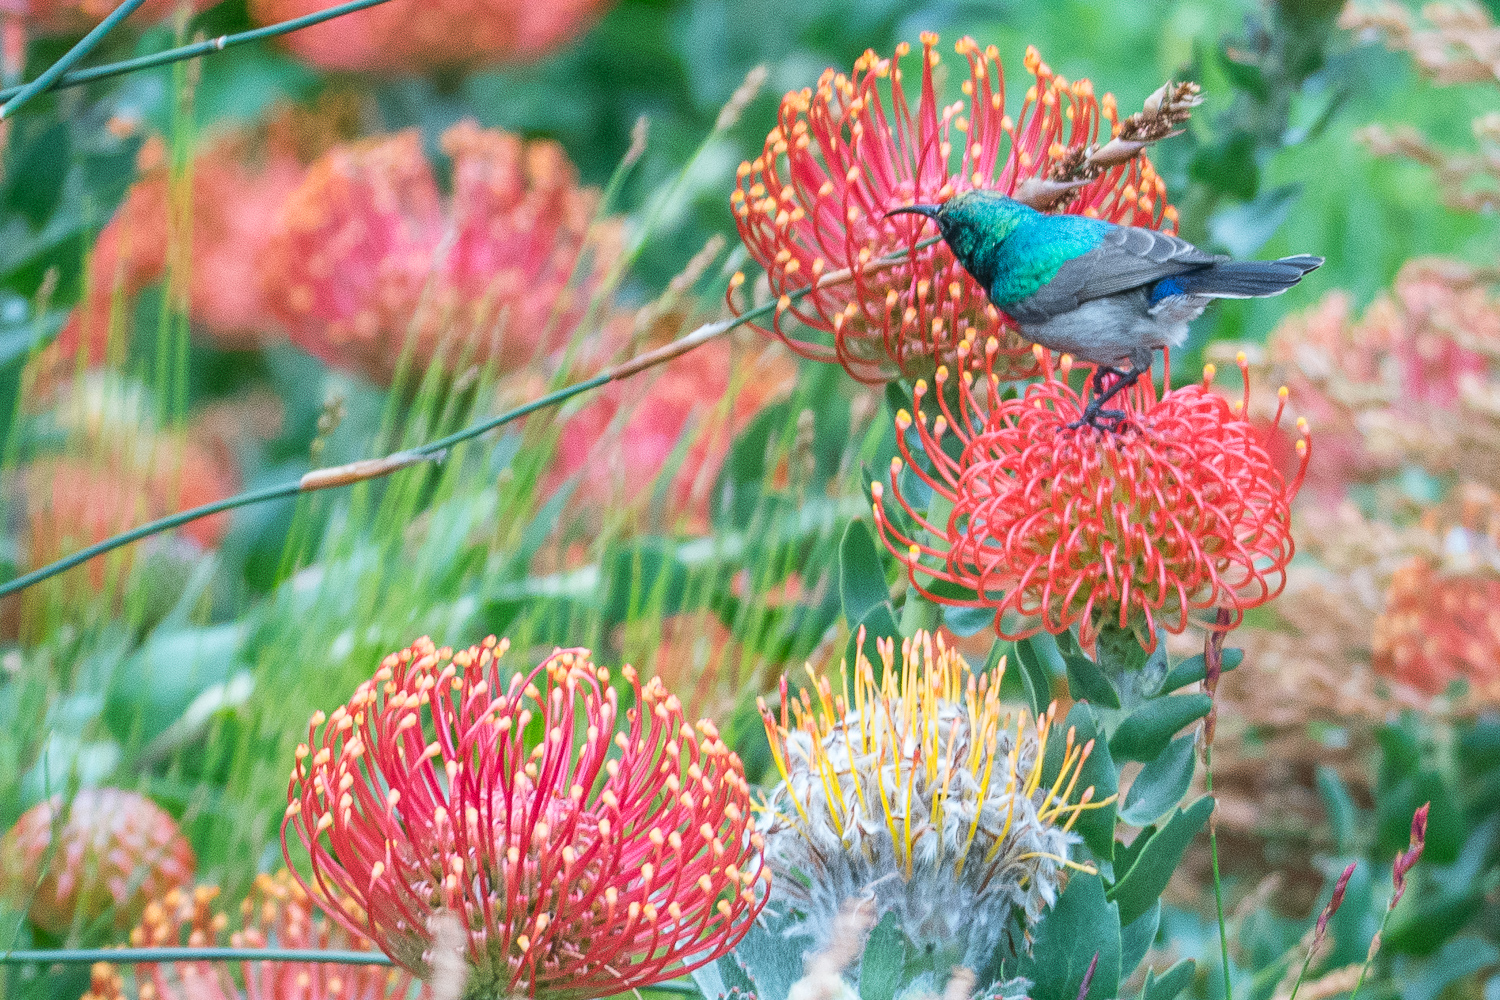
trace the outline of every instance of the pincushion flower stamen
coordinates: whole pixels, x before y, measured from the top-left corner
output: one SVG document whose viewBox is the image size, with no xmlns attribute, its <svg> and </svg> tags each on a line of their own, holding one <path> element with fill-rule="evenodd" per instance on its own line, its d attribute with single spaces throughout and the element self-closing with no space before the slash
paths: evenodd
<svg viewBox="0 0 1500 1000">
<path fill-rule="evenodd" d="M 955 350 L 960 371 L 956 412 L 944 397 L 949 371 L 941 366 L 934 375 L 940 413 L 934 418 L 924 408 L 928 385 L 916 383 L 912 413 L 903 410 L 896 419 L 901 456 L 892 462 L 890 485 L 898 505 L 914 528 L 904 530 L 885 513 L 883 483 L 872 484 L 874 517 L 885 544 L 903 561 L 916 591 L 937 603 L 994 608 L 996 633 L 1012 639 L 1081 626 L 1088 640 L 1103 626 L 1134 630 L 1153 649 L 1158 627 L 1179 633 L 1197 612 L 1223 608 L 1231 612 L 1222 627 L 1236 627 L 1245 612 L 1277 596 L 1294 548 L 1290 531 L 1290 502 L 1300 488 L 1310 456 L 1310 434 L 1299 420 L 1298 467 L 1288 483 L 1245 414 L 1249 392 L 1247 363 L 1239 359 L 1246 394 L 1232 404 L 1211 389 L 1212 365 L 1201 383 L 1161 395 L 1144 379 L 1120 395 L 1121 417 L 1105 428 L 1075 424 L 1088 405 L 1087 392 L 1074 391 L 1052 366 L 1040 351 L 1045 377 L 1017 398 L 1003 399 L 994 367 L 1000 344 L 987 340 L 978 370 L 972 370 L 975 345 L 966 341 Z M 945 524 L 915 511 L 899 485 L 906 468 L 950 506 Z M 943 447 L 952 435 L 960 445 L 956 458 Z M 1282 392 L 1273 427 L 1283 414 L 1286 398 Z"/>
<path fill-rule="evenodd" d="M 1004 346 L 1005 372 L 1018 378 L 1035 372 L 1032 358 L 1010 323 L 947 250 L 924 239 L 923 221 L 888 212 L 915 204 L 939 202 L 972 187 L 999 191 L 1036 205 L 1151 228 L 1174 228 L 1177 212 L 1166 203 L 1164 182 L 1140 151 L 1184 120 L 1197 98 L 1192 85 L 1163 88 L 1147 111 L 1120 122 L 1114 97 L 1097 98 L 1089 80 L 1070 82 L 1052 71 L 1033 48 L 1023 62 L 1032 79 L 1016 121 L 1006 114 L 1004 77 L 997 50 L 963 37 L 954 48 L 969 66 L 958 101 L 941 105 L 936 78 L 938 36 L 925 32 L 921 38 L 921 85 L 914 109 L 904 86 L 903 61 L 912 51 L 904 42 L 891 60 L 867 50 L 848 75 L 827 69 L 815 87 L 787 94 L 760 156 L 741 164 L 731 206 L 746 249 L 767 272 L 770 295 L 779 304 L 767 330 L 806 357 L 839 363 L 861 381 L 882 382 L 898 375 L 929 375 L 936 364 L 951 363 L 954 346 L 967 337 L 997 337 Z M 827 272 L 845 269 L 853 276 L 846 286 L 821 288 L 797 302 L 790 293 L 808 288 Z M 883 258 L 902 251 L 906 259 L 898 267 L 876 266 Z M 800 330 L 818 331 L 824 339 L 808 341 Z M 744 310 L 731 294 L 731 308 Z"/>
<path fill-rule="evenodd" d="M 783 677 L 779 714 L 759 702 L 780 781 L 763 806 L 768 862 L 776 872 L 775 899 L 807 917 L 800 929 L 825 944 L 847 902 L 870 897 L 878 913 L 894 912 L 906 937 L 921 945 L 956 950 L 965 962 L 988 957 L 995 947 L 1022 948 L 1026 929 L 1051 904 L 1068 868 L 1082 867 L 1069 858 L 1073 825 L 1082 812 L 1098 806 L 1090 786 L 1075 797 L 1092 745 L 1067 732 L 1055 777 L 1046 764 L 1046 750 L 1056 720 L 1051 708 L 1034 721 L 1025 712 L 1013 717 L 999 706 L 999 688 L 1004 666 L 977 675 L 942 641 L 922 632 L 901 644 L 899 669 L 894 641 L 879 641 L 880 675 L 863 655 L 837 695 L 827 677 L 808 671 L 811 684 L 792 696 Z"/>
<path fill-rule="evenodd" d="M 657 983 L 718 958 L 744 936 L 765 900 L 759 836 L 751 827 L 749 794 L 742 767 L 707 719 L 689 727 L 676 700 L 656 678 L 643 685 L 630 667 L 622 671 L 636 698 L 617 730 L 618 699 L 606 671 L 593 665 L 585 650 L 560 650 L 527 675 L 510 675 L 498 665 L 507 646 L 492 640 L 456 653 L 425 640 L 385 659 L 376 675 L 330 716 L 315 715 L 291 781 L 282 842 L 292 833 L 310 854 L 313 877 L 306 889 L 325 909 L 343 899 L 355 900 L 368 916 L 358 924 L 334 908 L 329 915 L 375 940 L 396 962 L 420 976 L 430 972 L 431 920 L 441 910 L 455 915 L 466 931 L 471 992 L 486 995 L 604 996 Z"/>
</svg>

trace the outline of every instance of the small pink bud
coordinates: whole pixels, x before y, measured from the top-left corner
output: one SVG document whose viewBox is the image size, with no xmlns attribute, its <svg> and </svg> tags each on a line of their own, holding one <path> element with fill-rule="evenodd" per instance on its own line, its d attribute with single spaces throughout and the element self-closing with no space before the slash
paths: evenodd
<svg viewBox="0 0 1500 1000">
<path fill-rule="evenodd" d="M 1309 952 L 1315 952 L 1325 937 L 1328 923 L 1332 917 L 1339 909 L 1343 902 L 1349 881 L 1356 867 L 1356 863 L 1350 863 L 1345 869 L 1337 881 L 1330 900 L 1321 913 L 1317 920 L 1314 938 Z"/>
<path fill-rule="evenodd" d="M 1394 890 L 1389 906 L 1393 910 L 1404 893 L 1406 875 L 1421 857 L 1425 844 L 1430 806 L 1429 801 L 1415 811 L 1412 819 L 1410 839 L 1408 849 L 1396 857 L 1393 867 L 1393 876 Z"/>
</svg>

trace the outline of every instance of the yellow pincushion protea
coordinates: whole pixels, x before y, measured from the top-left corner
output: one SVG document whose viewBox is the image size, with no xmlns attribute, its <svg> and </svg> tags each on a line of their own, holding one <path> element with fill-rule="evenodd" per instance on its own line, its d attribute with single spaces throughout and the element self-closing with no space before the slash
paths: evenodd
<svg viewBox="0 0 1500 1000">
<path fill-rule="evenodd" d="M 804 914 L 803 928 L 822 942 L 846 900 L 872 897 L 880 915 L 895 912 L 907 937 L 916 944 L 958 950 L 970 967 L 983 967 L 998 946 L 1019 950 L 1029 928 L 1055 900 L 1068 868 L 1070 847 L 1080 839 L 1070 831 L 1082 811 L 1095 805 L 1091 786 L 1074 795 L 1093 741 L 1079 745 L 1068 731 L 1060 768 L 1049 783 L 1043 783 L 1046 743 L 1054 724 L 1055 705 L 1036 719 L 1004 710 L 998 696 L 1005 663 L 976 676 L 957 652 L 922 632 L 902 643 L 899 670 L 893 641 L 879 641 L 880 675 L 862 654 L 855 665 L 852 693 L 846 671 L 837 696 L 830 681 L 808 670 L 813 686 L 790 699 L 783 679 L 780 719 L 760 702 L 773 756 L 783 779 L 762 806 L 767 860 L 774 873 L 772 904 Z"/>
</svg>

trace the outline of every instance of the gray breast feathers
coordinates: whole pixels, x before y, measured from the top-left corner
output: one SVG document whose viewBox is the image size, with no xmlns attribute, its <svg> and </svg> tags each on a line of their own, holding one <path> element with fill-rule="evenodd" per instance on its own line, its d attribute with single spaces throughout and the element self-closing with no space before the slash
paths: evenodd
<svg viewBox="0 0 1500 1000">
<path fill-rule="evenodd" d="M 1138 227 L 1118 227 L 1107 233 L 1099 246 L 1063 264 L 1051 281 L 1029 297 L 1007 307 L 1007 312 L 1018 321 L 1035 323 L 1076 309 L 1084 302 L 1117 294 L 1151 284 L 1163 278 L 1208 266 L 1229 258 L 1207 253 L 1178 237 Z"/>
</svg>

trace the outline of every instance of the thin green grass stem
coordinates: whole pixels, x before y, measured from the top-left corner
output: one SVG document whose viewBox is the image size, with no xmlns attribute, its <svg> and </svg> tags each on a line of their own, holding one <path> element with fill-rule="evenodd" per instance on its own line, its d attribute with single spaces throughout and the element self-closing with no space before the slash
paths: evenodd
<svg viewBox="0 0 1500 1000">
<path fill-rule="evenodd" d="M 1230 965 L 1230 956 L 1222 887 L 1215 817 L 1210 816 L 1209 832 L 1211 861 L 1217 920 L 1221 950 L 1221 956 L 1225 994 L 1225 1000 L 1232 1000 L 1232 989 Z M 1205 789 L 1208 796 L 1213 797 L 1213 788 L 1211 754 L 1211 743 L 1205 742 L 1203 751 L 1205 771 Z"/>
<path fill-rule="evenodd" d="M 589 379 L 555 390 L 527 403 L 417 447 L 333 468 L 313 470 L 295 481 L 262 488 L 163 517 L 87 547 L 71 555 L 0 584 L 0 598 L 9 595 L 119 547 L 216 513 L 329 488 L 348 486 L 385 476 L 413 465 L 442 459 L 449 449 L 543 409 L 558 405 L 573 397 L 672 360 L 743 325 L 774 313 L 779 305 L 773 300 L 730 319 L 709 323 L 668 344 L 610 368 Z M 848 278 L 831 272 L 817 285 L 790 292 L 786 297 L 797 301 L 818 288 Z M 906 256 L 904 251 L 884 259 L 894 264 Z M 917 245 L 918 249 L 936 242 L 936 237 Z"/>
<path fill-rule="evenodd" d="M 384 3 L 389 0 L 354 0 L 324 10 L 264 27 L 175 47 L 161 52 L 68 73 L 68 68 L 97 43 L 97 39 L 76 58 L 71 51 L 31 83 L 0 89 L 0 101 L 11 101 L 0 112 L 0 117 L 12 114 L 18 107 L 42 91 L 63 89 L 215 53 L 227 48 L 277 36 Z M 96 34 L 113 20 L 118 24 L 121 9 L 138 7 L 145 0 L 130 0 L 95 29 Z M 78 45 L 89 41 L 93 32 Z M 24 100 L 14 100 L 25 94 Z M 60 65 L 62 70 L 54 74 Z"/>
<path fill-rule="evenodd" d="M 53 87 L 74 65 L 91 51 L 127 17 L 143 4 L 145 0 L 125 0 L 119 6 L 46 70 L 31 82 L 4 92 L 0 92 L 0 96 L 5 102 L 0 108 L 0 120 L 10 116 L 39 94 Z"/>
</svg>

